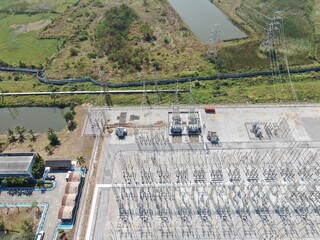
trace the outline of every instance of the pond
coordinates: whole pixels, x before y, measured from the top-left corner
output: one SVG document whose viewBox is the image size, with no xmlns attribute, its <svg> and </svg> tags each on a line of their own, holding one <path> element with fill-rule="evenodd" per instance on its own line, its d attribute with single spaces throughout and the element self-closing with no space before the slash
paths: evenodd
<svg viewBox="0 0 320 240">
<path fill-rule="evenodd" d="M 172 6 L 175 10 L 194 33 L 201 42 L 205 43 L 209 43 L 209 35 L 215 24 L 219 24 L 220 34 L 219 40 L 228 40 L 242 38 L 246 37 L 246 34 L 233 24 L 223 12 L 216 6 L 209 1 L 211 0 L 167 0 Z"/>
<path fill-rule="evenodd" d="M 61 131 L 66 125 L 66 121 L 65 123 L 64 116 L 65 112 L 69 111 L 69 108 L 60 109 L 60 108 L 31 107 L 30 107 L 21 107 L 17 108 L 0 108 L 0 132 L 1 134 L 5 133 L 8 129 L 14 129 L 17 125 L 24 127 L 29 130 L 30 129 L 34 130 L 38 132 L 47 132 L 48 128 L 52 128 L 56 131 Z"/>
</svg>

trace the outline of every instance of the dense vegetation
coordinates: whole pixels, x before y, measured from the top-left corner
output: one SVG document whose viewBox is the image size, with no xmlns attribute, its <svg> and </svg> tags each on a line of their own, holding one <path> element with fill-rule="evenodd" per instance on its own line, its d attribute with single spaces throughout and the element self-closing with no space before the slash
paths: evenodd
<svg viewBox="0 0 320 240">
<path fill-rule="evenodd" d="M 122 48 L 126 46 L 130 26 L 134 20 L 136 20 L 138 17 L 137 13 L 131 8 L 127 5 L 123 4 L 124 5 L 113 7 L 106 11 L 103 18 L 97 26 L 95 30 L 95 38 L 99 52 L 104 52 L 108 54 L 113 53 L 118 51 Z"/>
<path fill-rule="evenodd" d="M 35 157 L 35 161 L 33 166 L 32 169 L 32 173 L 35 179 L 38 179 L 42 177 L 44 172 L 45 167 L 44 166 L 44 161 L 42 157 L 38 154 Z"/>
<path fill-rule="evenodd" d="M 141 47 L 136 47 L 134 48 L 127 44 L 131 24 L 139 18 L 136 12 L 126 4 L 122 4 L 121 6 L 112 7 L 106 11 L 102 20 L 100 21 L 95 30 L 95 38 L 97 50 L 100 55 L 104 54 L 108 56 L 109 60 L 117 63 L 120 68 L 130 67 L 130 64 L 134 66 L 136 70 L 141 70 L 141 66 L 144 61 L 148 61 L 148 56 Z"/>
</svg>

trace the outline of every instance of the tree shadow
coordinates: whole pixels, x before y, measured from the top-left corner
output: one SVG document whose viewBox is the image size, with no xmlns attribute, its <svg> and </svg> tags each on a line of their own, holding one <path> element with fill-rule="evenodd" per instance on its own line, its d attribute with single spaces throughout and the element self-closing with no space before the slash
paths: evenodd
<svg viewBox="0 0 320 240">
<path fill-rule="evenodd" d="M 113 106 L 113 104 L 112 99 L 110 94 L 106 94 L 104 95 L 105 101 L 108 106 L 109 107 Z"/>
<path fill-rule="evenodd" d="M 18 139 L 18 143 L 22 144 L 23 142 L 24 144 L 25 138 L 24 136 L 20 136 Z"/>
</svg>

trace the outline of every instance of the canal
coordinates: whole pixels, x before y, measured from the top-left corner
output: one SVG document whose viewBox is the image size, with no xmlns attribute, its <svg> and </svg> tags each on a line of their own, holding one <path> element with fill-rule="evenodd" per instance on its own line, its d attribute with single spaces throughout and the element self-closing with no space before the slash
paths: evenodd
<svg viewBox="0 0 320 240">
<path fill-rule="evenodd" d="M 246 37 L 246 34 L 233 24 L 223 12 L 217 7 L 208 0 L 167 0 L 171 5 L 198 38 L 198 39 L 204 43 L 209 43 L 209 36 L 211 31 L 215 24 L 219 24 L 220 32 L 219 40 L 228 40 L 242 38 Z"/>
<path fill-rule="evenodd" d="M 70 109 L 68 108 L 62 109 L 56 108 L 32 107 L 21 107 L 17 108 L 0 108 L 0 134 L 4 133 L 9 129 L 14 129 L 17 125 L 24 127 L 28 130 L 30 129 L 34 130 L 38 132 L 47 132 L 48 128 L 52 128 L 56 131 L 59 131 L 65 127 L 66 123 L 64 119 L 64 114 Z"/>
</svg>

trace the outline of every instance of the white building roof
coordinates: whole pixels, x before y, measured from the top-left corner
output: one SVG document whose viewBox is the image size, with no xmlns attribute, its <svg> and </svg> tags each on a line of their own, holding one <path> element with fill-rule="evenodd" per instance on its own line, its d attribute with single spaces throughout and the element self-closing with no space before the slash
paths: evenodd
<svg viewBox="0 0 320 240">
<path fill-rule="evenodd" d="M 35 153 L 4 153 L 0 154 L 0 175 L 14 174 L 18 173 L 27 173 L 33 163 L 33 159 L 35 155 Z"/>
</svg>

